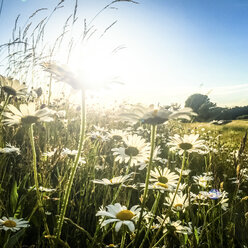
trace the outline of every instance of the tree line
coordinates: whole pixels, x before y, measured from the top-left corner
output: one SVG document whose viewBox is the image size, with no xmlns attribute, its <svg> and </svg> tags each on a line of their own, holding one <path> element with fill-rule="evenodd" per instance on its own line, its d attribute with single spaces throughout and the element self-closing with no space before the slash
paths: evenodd
<svg viewBox="0 0 248 248">
<path fill-rule="evenodd" d="M 218 107 L 215 103 L 211 102 L 208 96 L 207 95 L 199 94 L 194 94 L 190 96 L 189 96 L 185 102 L 185 107 L 189 107 L 193 109 L 193 111 L 197 113 L 198 115 L 195 120 L 203 122 L 207 122 L 215 120 L 227 120 L 244 119 L 248 119 L 248 105 L 240 107 L 241 106 L 236 106 L 231 108 L 223 107 Z"/>
</svg>

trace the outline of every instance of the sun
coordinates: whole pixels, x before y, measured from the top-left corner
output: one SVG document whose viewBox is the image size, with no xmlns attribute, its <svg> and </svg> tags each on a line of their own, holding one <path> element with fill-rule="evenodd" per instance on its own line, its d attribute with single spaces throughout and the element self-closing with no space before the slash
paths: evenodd
<svg viewBox="0 0 248 248">
<path fill-rule="evenodd" d="M 70 55 L 68 56 L 67 50 L 63 49 L 56 55 L 56 61 L 64 61 L 69 69 L 79 78 L 83 85 L 86 85 L 86 88 L 92 90 L 97 90 L 103 88 L 109 88 L 114 83 L 120 83 L 118 78 L 120 69 L 124 63 L 120 59 L 117 53 L 115 53 L 115 47 L 108 43 L 103 40 L 98 40 L 94 41 L 90 41 L 86 43 L 77 45 L 71 51 Z"/>
</svg>

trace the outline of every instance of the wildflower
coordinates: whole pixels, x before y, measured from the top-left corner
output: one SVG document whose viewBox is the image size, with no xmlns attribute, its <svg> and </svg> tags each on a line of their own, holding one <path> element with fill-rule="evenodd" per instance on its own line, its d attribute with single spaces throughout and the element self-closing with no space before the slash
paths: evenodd
<svg viewBox="0 0 248 248">
<path fill-rule="evenodd" d="M 77 155 L 78 151 L 79 150 L 71 150 L 67 148 L 63 148 L 63 149 L 61 153 L 62 157 L 63 156 L 75 157 Z"/>
<path fill-rule="evenodd" d="M 15 153 L 20 154 L 20 148 L 15 147 L 10 145 L 11 144 L 7 144 L 5 148 L 0 148 L 0 153 L 6 153 L 4 154 L 9 153 Z"/>
<path fill-rule="evenodd" d="M 168 189 L 169 191 L 172 190 L 174 188 L 176 188 L 179 177 L 178 175 L 173 172 L 172 172 L 167 168 L 163 169 L 159 168 L 156 168 L 150 172 L 151 177 L 150 181 L 154 183 L 155 188 L 157 187 L 167 191 Z"/>
<path fill-rule="evenodd" d="M 119 141 L 123 139 L 127 134 L 127 132 L 122 130 L 112 129 L 114 130 L 112 130 L 108 133 L 109 137 L 115 140 Z"/>
<path fill-rule="evenodd" d="M 170 232 L 175 233 L 188 234 L 188 235 L 192 234 L 190 227 L 181 225 L 181 221 L 179 220 L 175 221 L 171 221 L 169 217 L 166 218 L 164 222 L 164 215 L 161 216 L 163 217 L 157 216 L 157 220 L 159 221 L 160 225 L 163 223 L 164 229 L 163 231 L 164 233 L 169 231 Z"/>
<path fill-rule="evenodd" d="M 189 203 L 187 197 L 187 195 L 182 193 L 183 192 L 178 192 L 176 196 L 175 197 L 172 207 L 174 210 L 179 211 L 183 211 L 187 206 L 188 208 Z M 172 203 L 174 197 L 174 193 L 169 193 L 169 196 L 164 199 L 168 202 L 166 203 L 164 204 L 170 206 Z"/>
<path fill-rule="evenodd" d="M 76 89 L 80 89 L 82 88 L 79 80 L 64 64 L 64 66 L 60 66 L 54 63 L 51 63 L 47 62 L 42 64 L 44 70 L 52 74 L 54 78 L 58 81 L 64 82 L 68 84 L 73 88 Z"/>
<path fill-rule="evenodd" d="M 211 189 L 208 193 L 208 197 L 211 199 L 215 200 L 221 198 L 222 197 L 222 193 L 216 189 Z"/>
<path fill-rule="evenodd" d="M 129 135 L 123 138 L 123 141 L 125 145 L 125 147 L 113 148 L 112 151 L 114 152 L 113 155 L 117 155 L 115 159 L 115 161 L 119 161 L 120 163 L 124 162 L 127 163 L 131 158 L 130 165 L 131 166 L 136 166 L 140 163 L 144 162 L 149 156 L 150 151 L 150 147 L 143 138 L 135 134 L 133 135 Z"/>
<path fill-rule="evenodd" d="M 198 194 L 195 194 L 191 192 L 190 193 L 190 198 L 193 203 L 193 204 L 198 205 L 208 205 L 207 201 L 206 203 L 208 192 L 204 191 L 202 191 Z"/>
<path fill-rule="evenodd" d="M 7 78 L 1 75 L 0 76 L 0 83 L 2 90 L 8 94 L 9 95 L 16 96 L 20 95 L 24 95 L 27 88 L 26 85 L 22 84 L 17 80 L 11 79 L 12 78 Z"/>
<path fill-rule="evenodd" d="M 45 192 L 50 193 L 56 191 L 56 189 L 48 188 L 42 187 L 44 186 L 39 186 L 39 191 L 41 192 Z M 32 190 L 36 190 L 37 189 L 33 186 L 29 188 Z"/>
<path fill-rule="evenodd" d="M 175 137 L 171 137 L 170 141 L 168 144 L 169 146 L 173 146 L 169 149 L 172 151 L 179 151 L 180 156 L 181 155 L 185 152 L 187 151 L 189 153 L 195 152 L 200 153 L 203 151 L 201 150 L 207 150 L 207 148 L 205 144 L 204 145 L 205 141 L 203 140 L 196 140 L 199 138 L 199 134 L 193 135 L 195 134 L 186 135 L 186 134 L 182 137 L 181 137 L 177 134 L 173 136 Z"/>
<path fill-rule="evenodd" d="M 90 77 L 86 79 L 85 78 L 81 79 L 86 75 L 79 75 L 72 72 L 68 66 L 64 65 L 58 65 L 55 63 L 46 62 L 42 64 L 42 65 L 45 71 L 50 72 L 56 80 L 62 82 L 66 83 L 71 86 L 74 90 L 82 89 L 86 90 L 87 89 L 103 87 L 107 88 L 107 86 L 111 83 L 116 83 L 121 84 L 123 83 L 110 81 L 107 78 L 105 81 L 107 80 L 107 82 L 104 82 L 100 80 L 95 77 L 96 82 L 93 77 L 93 80 L 91 74 Z"/>
<path fill-rule="evenodd" d="M 93 131 L 89 133 L 89 137 L 93 140 L 99 139 L 100 140 L 104 142 L 104 141 L 108 141 L 109 139 L 109 137 L 103 134 L 98 131 Z"/>
<path fill-rule="evenodd" d="M 53 120 L 50 116 L 53 113 L 47 108 L 36 110 L 36 105 L 32 102 L 31 102 L 27 104 L 21 104 L 18 110 L 15 106 L 14 106 L 10 104 L 7 106 L 7 108 L 9 112 L 5 112 L 2 114 L 6 117 L 3 121 L 3 123 L 10 126 L 22 124 L 22 125 L 36 123 L 40 121 L 43 122 L 49 122 Z"/>
<path fill-rule="evenodd" d="M 119 246 L 118 245 L 110 244 L 105 246 L 107 248 L 118 248 Z"/>
<path fill-rule="evenodd" d="M 131 172 L 130 174 L 123 176 L 114 177 L 111 179 L 110 180 L 106 178 L 104 178 L 101 180 L 97 179 L 93 180 L 94 183 L 106 185 L 118 185 L 123 183 L 130 179 L 130 178 L 132 174 Z"/>
<path fill-rule="evenodd" d="M 29 222 L 22 219 L 16 219 L 12 217 L 6 218 L 7 217 L 2 217 L 2 219 L 0 219 L 0 230 L 2 230 L 6 231 L 10 230 L 14 232 L 20 230 L 22 228 L 30 227 L 29 226 Z"/>
<path fill-rule="evenodd" d="M 135 221 L 139 216 L 140 209 L 138 205 L 133 206 L 130 210 L 126 210 L 128 209 L 124 206 L 122 206 L 118 203 L 113 204 L 115 205 L 108 205 L 107 208 L 108 211 L 104 210 L 101 210 L 97 212 L 96 216 L 103 216 L 110 217 L 110 219 L 104 220 L 102 224 L 102 226 L 104 226 L 108 224 L 113 222 L 117 222 L 115 226 L 115 231 L 118 232 L 123 224 L 127 226 L 131 232 L 134 232 L 135 228 L 133 221 Z"/>
<path fill-rule="evenodd" d="M 66 111 L 65 110 L 61 110 L 59 112 L 58 110 L 55 114 L 58 118 L 62 118 L 61 119 L 66 117 Z"/>
<path fill-rule="evenodd" d="M 227 192 L 223 192 L 222 195 L 222 196 L 219 203 L 220 204 L 222 209 L 225 211 L 227 210 L 228 206 L 228 200 L 230 200 L 226 197 L 228 193 Z"/>
<path fill-rule="evenodd" d="M 132 109 L 128 112 L 121 114 L 122 118 L 125 120 L 133 122 L 140 121 L 143 123 L 148 124 L 156 125 L 161 124 L 171 119 L 174 119 L 181 118 L 190 120 L 190 116 L 196 115 L 192 110 L 191 108 L 187 108 L 181 109 L 177 111 L 169 110 L 165 108 L 160 107 L 156 110 L 153 105 L 152 105 L 147 108 L 141 105 L 137 105 L 136 107 Z"/>
<path fill-rule="evenodd" d="M 191 171 L 190 169 L 184 169 L 182 172 L 183 177 L 184 176 L 188 176 Z M 175 168 L 176 171 L 180 174 L 181 174 L 181 169 L 177 168 Z"/>
<path fill-rule="evenodd" d="M 197 176 L 193 176 L 193 179 L 195 183 L 204 188 L 207 188 L 209 186 L 209 182 L 213 180 L 213 177 L 209 174 L 204 173 L 203 175 Z"/>
<path fill-rule="evenodd" d="M 42 153 L 42 156 L 46 157 L 50 157 L 54 156 L 54 155 L 57 150 L 57 148 L 56 148 L 52 151 L 50 151 Z"/>
</svg>

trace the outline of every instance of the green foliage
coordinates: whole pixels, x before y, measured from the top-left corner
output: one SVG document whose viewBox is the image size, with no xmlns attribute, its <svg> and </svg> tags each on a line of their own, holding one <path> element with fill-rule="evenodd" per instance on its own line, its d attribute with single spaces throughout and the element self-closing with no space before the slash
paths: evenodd
<svg viewBox="0 0 248 248">
<path fill-rule="evenodd" d="M 18 201 L 17 183 L 15 180 L 12 186 L 10 197 L 10 206 L 12 211 L 12 215 L 16 214 L 15 213 Z"/>
<path fill-rule="evenodd" d="M 211 119 L 213 114 L 213 108 L 217 105 L 213 103 L 212 103 L 207 95 L 198 94 L 194 94 L 190 96 L 189 96 L 185 102 L 185 107 L 189 107 L 193 109 L 193 111 L 197 113 L 198 115 L 196 118 L 196 120 L 201 121 L 207 121 Z"/>
</svg>

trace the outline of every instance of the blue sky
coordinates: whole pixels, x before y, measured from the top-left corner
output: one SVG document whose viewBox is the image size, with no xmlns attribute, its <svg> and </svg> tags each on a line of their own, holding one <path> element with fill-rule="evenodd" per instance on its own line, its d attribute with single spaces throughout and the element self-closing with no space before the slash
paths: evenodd
<svg viewBox="0 0 248 248">
<path fill-rule="evenodd" d="M 107 9 L 93 23 L 101 31 L 114 21 L 119 20 L 104 37 L 104 43 L 108 42 L 110 46 L 122 45 L 126 47 L 120 54 L 116 64 L 120 63 L 116 70 L 118 77 L 126 84 L 120 93 L 115 92 L 107 93 L 119 98 L 124 98 L 131 101 L 140 101 L 148 103 L 155 103 L 168 104 L 172 102 L 178 102 L 183 103 L 190 94 L 197 93 L 208 94 L 211 100 L 221 106 L 248 105 L 248 77 L 247 73 L 248 61 L 248 4 L 247 0 L 140 0 L 138 5 L 123 2 L 113 5 L 119 9 Z M 8 41 L 17 15 L 21 13 L 20 22 L 24 24 L 26 19 L 37 9 L 43 7 L 49 8 L 48 12 L 52 10 L 59 1 L 55 0 L 4 0 L 2 13 L 0 17 L 0 44 Z M 111 1 L 101 0 L 79 0 L 78 16 L 81 22 L 85 18 L 89 20 L 103 7 Z M 65 19 L 73 10 L 74 0 L 65 0 L 64 7 L 51 20 L 48 33 L 52 33 L 64 23 Z M 43 17 L 41 13 L 37 18 Z"/>
</svg>

